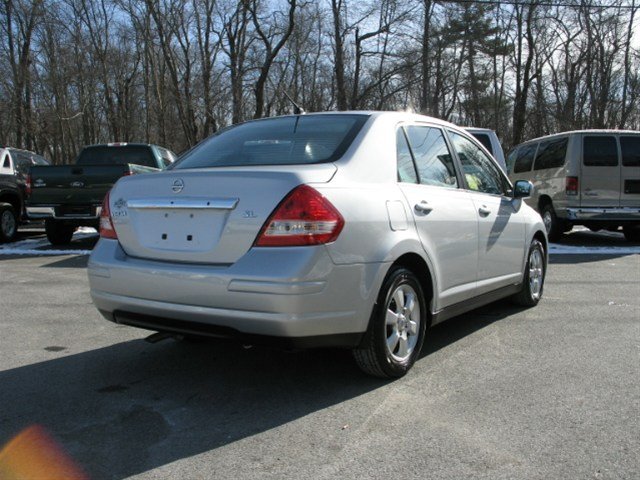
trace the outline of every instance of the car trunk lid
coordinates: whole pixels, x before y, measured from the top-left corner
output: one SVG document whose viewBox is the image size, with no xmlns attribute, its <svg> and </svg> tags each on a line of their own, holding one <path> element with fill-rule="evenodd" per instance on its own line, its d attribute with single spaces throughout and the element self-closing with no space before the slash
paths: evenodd
<svg viewBox="0 0 640 480">
<path fill-rule="evenodd" d="M 128 177 L 117 184 L 110 196 L 111 214 L 119 242 L 128 255 L 141 258 L 175 262 L 219 264 L 232 264 L 251 248 L 264 223 L 275 208 L 292 189 L 303 183 L 325 183 L 332 178 L 336 170 L 335 165 L 330 163 L 290 167 L 235 167 L 189 170 L 174 170 L 150 176 Z"/>
</svg>

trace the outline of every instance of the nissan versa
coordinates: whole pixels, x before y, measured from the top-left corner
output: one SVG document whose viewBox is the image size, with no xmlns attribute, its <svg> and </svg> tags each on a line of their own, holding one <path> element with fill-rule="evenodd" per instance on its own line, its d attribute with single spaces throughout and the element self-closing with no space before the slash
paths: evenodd
<svg viewBox="0 0 640 480">
<path fill-rule="evenodd" d="M 296 348 L 340 346 L 352 349 L 355 360 L 366 373 L 383 377 L 400 377 L 408 371 L 419 356 L 427 327 L 507 295 L 520 305 L 535 306 L 541 298 L 547 263 L 547 237 L 540 216 L 522 201 L 533 193 L 527 180 L 511 184 L 495 161 L 471 135 L 452 124 L 419 115 L 390 112 L 343 112 L 285 116 L 245 122 L 225 130 L 194 147 L 164 172 L 121 178 L 104 201 L 100 221 L 100 240 L 91 255 L 88 270 L 92 300 L 109 321 L 177 335 L 227 337 L 250 343 L 276 342 Z"/>
</svg>

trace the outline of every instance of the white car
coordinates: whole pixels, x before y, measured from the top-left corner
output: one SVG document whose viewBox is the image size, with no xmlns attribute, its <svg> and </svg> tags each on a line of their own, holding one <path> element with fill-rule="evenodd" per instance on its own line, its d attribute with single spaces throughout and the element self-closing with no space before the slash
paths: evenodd
<svg viewBox="0 0 640 480">
<path fill-rule="evenodd" d="M 202 142 L 162 173 L 121 178 L 102 205 L 100 240 L 90 256 L 88 271 L 92 300 L 109 321 L 177 335 L 228 337 L 248 343 L 275 342 L 296 347 L 340 346 L 352 349 L 357 363 L 365 372 L 385 378 L 404 375 L 417 359 L 429 326 L 509 295 L 521 305 L 535 306 L 542 296 L 547 260 L 547 237 L 540 216 L 522 201 L 531 194 L 531 184 L 525 180 L 512 185 L 499 167 L 471 135 L 452 124 L 424 116 L 389 112 L 343 112 L 276 117 L 242 123 Z"/>
</svg>

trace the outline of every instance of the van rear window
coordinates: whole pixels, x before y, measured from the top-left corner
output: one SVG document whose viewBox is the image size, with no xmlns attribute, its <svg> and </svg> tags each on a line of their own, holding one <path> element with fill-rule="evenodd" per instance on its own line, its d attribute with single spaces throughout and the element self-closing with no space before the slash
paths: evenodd
<svg viewBox="0 0 640 480">
<path fill-rule="evenodd" d="M 247 122 L 230 128 L 209 138 L 185 154 L 169 168 L 182 169 L 235 166 L 312 164 L 335 161 L 342 156 L 368 118 L 368 115 L 353 114 L 355 115 L 342 114 L 305 115 L 281 117 Z"/>
<path fill-rule="evenodd" d="M 585 136 L 583 140 L 583 165 L 588 166 L 601 167 L 618 166 L 618 155 L 616 138 L 612 136 Z"/>
<path fill-rule="evenodd" d="M 541 143 L 536 156 L 534 164 L 534 170 L 549 169 L 563 167 L 565 158 L 568 140 L 568 137 L 558 139 L 550 140 Z"/>
<path fill-rule="evenodd" d="M 622 153 L 622 162 L 623 166 L 636 167 L 640 166 L 640 135 L 635 136 L 621 136 L 620 141 Z"/>
</svg>

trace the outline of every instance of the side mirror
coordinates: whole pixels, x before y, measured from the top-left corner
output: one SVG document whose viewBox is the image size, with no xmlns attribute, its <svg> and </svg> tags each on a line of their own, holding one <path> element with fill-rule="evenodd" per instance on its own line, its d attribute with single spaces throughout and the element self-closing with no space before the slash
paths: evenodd
<svg viewBox="0 0 640 480">
<path fill-rule="evenodd" d="M 523 180 L 519 180 L 515 183 L 513 195 L 515 199 L 532 197 L 534 189 L 533 184 L 529 181 Z"/>
</svg>

